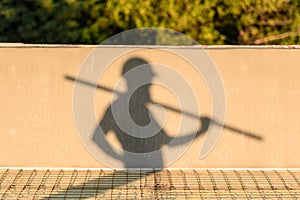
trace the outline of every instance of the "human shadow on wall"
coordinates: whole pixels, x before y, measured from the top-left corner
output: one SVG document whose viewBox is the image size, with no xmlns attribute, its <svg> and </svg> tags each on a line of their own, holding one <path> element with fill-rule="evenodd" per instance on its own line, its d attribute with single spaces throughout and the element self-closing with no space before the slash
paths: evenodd
<svg viewBox="0 0 300 200">
<path fill-rule="evenodd" d="M 163 127 L 161 127 L 146 105 L 153 102 L 149 91 L 152 79 L 155 75 L 150 65 L 144 60 L 140 58 L 132 58 L 125 63 L 122 70 L 122 76 L 125 78 L 127 86 L 127 92 L 119 94 L 118 98 L 108 107 L 99 123 L 96 127 L 93 136 L 93 141 L 109 156 L 122 162 L 125 169 L 131 168 L 144 169 L 154 169 L 145 173 L 141 173 L 137 176 L 132 176 L 128 179 L 122 179 L 115 182 L 113 187 L 120 187 L 134 181 L 154 173 L 159 170 L 164 168 L 165 166 L 161 149 L 164 145 L 169 145 L 172 141 L 172 146 L 181 145 L 191 141 L 208 130 L 210 119 L 205 117 L 200 119 L 201 123 L 201 127 L 196 133 L 192 133 L 179 137 L 173 137 L 167 134 Z M 56 194 L 52 194 L 45 199 L 62 197 L 66 194 L 81 195 L 83 187 L 99 185 L 99 181 L 103 187 L 99 188 L 98 192 L 90 195 L 84 193 L 84 198 L 88 198 L 95 196 L 103 195 L 107 190 L 111 190 L 111 178 L 117 176 L 119 172 L 115 172 L 98 178 L 87 181 L 84 185 L 74 186 L 70 187 L 63 191 Z M 123 152 L 119 153 L 114 150 L 108 140 L 102 135 L 112 131 L 114 133 Z M 145 66 L 143 73 L 133 77 L 124 76 L 127 72 L 139 66 Z M 147 137 L 141 133 L 144 127 L 152 123 L 150 130 L 157 131 L 154 135 Z M 148 83 L 135 89 L 136 83 L 134 79 L 141 79 Z M 132 157 L 132 153 L 142 155 L 142 162 Z M 135 125 L 124 117 L 128 111 Z M 117 123 L 115 114 L 120 116 Z M 126 126 L 121 128 L 119 126 L 120 123 Z M 118 113 L 113 113 L 114 108 Z M 135 173 L 131 171 L 125 173 Z M 130 133 L 125 132 L 127 129 Z"/>
<path fill-rule="evenodd" d="M 222 124 L 205 116 L 200 117 L 187 113 L 183 113 L 199 120 L 201 125 L 199 129 L 194 133 L 190 133 L 180 137 L 173 137 L 167 134 L 163 127 L 160 126 L 146 105 L 153 102 L 150 93 L 151 81 L 155 75 L 151 67 L 148 62 L 141 58 L 130 58 L 124 65 L 122 69 L 122 76 L 126 79 L 127 89 L 125 93 L 118 92 L 118 97 L 106 110 L 98 125 L 96 127 L 93 136 L 93 141 L 109 156 L 122 162 L 125 169 L 139 168 L 151 168 L 155 170 L 145 173 L 142 173 L 138 176 L 132 176 L 128 179 L 124 179 L 114 182 L 113 188 L 111 184 L 111 178 L 116 177 L 120 172 L 115 172 L 95 179 L 89 180 L 82 185 L 69 187 L 65 190 L 49 196 L 45 199 L 61 197 L 64 194 L 82 195 L 82 188 L 89 186 L 94 187 L 99 185 L 104 187 L 97 188 L 97 192 L 81 196 L 81 198 L 89 198 L 95 196 L 103 195 L 107 190 L 111 190 L 116 187 L 120 187 L 134 181 L 153 174 L 157 170 L 163 169 L 165 166 L 161 149 L 164 145 L 170 145 L 172 140 L 172 146 L 185 144 L 198 137 L 207 131 L 210 123 L 222 126 Z M 110 132 L 113 132 L 123 151 L 119 153 L 115 150 L 104 136 Z M 235 132 L 257 140 L 262 140 L 261 136 L 227 125 L 223 125 L 223 127 Z M 133 78 L 129 78 L 123 75 L 140 65 L 146 66 L 144 73 Z M 153 126 L 153 130 L 159 130 L 157 133 L 149 137 L 135 137 L 143 134 L 140 131 L 151 122 Z M 66 75 L 67 80 L 77 81 L 79 83 L 89 85 L 108 92 L 116 92 L 109 88 L 91 83 L 83 80 L 76 80 L 72 77 Z M 141 86 L 132 92 L 135 87 L 135 79 L 142 79 L 149 83 Z M 133 122 L 141 128 L 137 128 L 130 122 L 126 118 L 122 118 L 128 110 Z M 144 156 L 141 162 L 132 157 L 132 153 Z M 163 105 L 164 108 L 176 112 L 182 111 L 167 105 Z M 124 127 L 120 128 L 118 123 L 125 125 L 125 130 L 129 130 L 132 132 L 129 134 L 124 131 Z M 115 114 L 120 116 L 119 120 L 124 120 L 121 122 L 116 122 L 115 118 Z M 113 113 L 113 106 L 117 111 L 117 113 Z M 151 152 L 157 152 L 152 155 Z M 128 104 L 128 98 L 130 99 Z"/>
<path fill-rule="evenodd" d="M 153 77 L 156 76 L 148 62 L 140 58 L 130 58 L 124 65 L 122 69 L 122 77 L 126 80 L 127 90 L 125 93 L 119 94 L 118 99 L 113 102 L 107 109 L 99 124 L 94 132 L 93 141 L 109 155 L 123 162 L 125 168 L 152 168 L 159 169 L 164 168 L 163 156 L 161 150 L 164 145 L 168 145 L 175 148 L 177 145 L 181 145 L 190 142 L 208 129 L 209 123 L 209 119 L 205 118 L 202 119 L 202 128 L 195 133 L 195 132 L 179 137 L 173 137 L 167 134 L 163 127 L 161 127 L 147 106 L 148 104 L 153 102 L 149 91 Z M 108 143 L 105 137 L 101 137 L 101 131 L 103 131 L 104 135 L 111 131 L 114 133 L 123 151 L 121 154 L 116 152 Z M 143 71 L 133 71 L 138 67 L 143 66 Z M 137 87 L 141 80 L 146 84 Z"/>
</svg>

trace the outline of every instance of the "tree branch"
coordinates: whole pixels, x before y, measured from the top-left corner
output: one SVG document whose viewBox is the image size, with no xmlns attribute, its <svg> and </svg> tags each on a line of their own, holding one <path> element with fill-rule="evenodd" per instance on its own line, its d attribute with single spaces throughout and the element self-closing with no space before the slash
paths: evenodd
<svg viewBox="0 0 300 200">
<path fill-rule="evenodd" d="M 254 43 L 255 44 L 261 44 L 276 40 L 283 39 L 289 37 L 291 37 L 300 36 L 300 32 L 296 31 L 298 32 L 287 32 L 282 34 L 269 36 L 259 39 L 255 40 Z"/>
</svg>

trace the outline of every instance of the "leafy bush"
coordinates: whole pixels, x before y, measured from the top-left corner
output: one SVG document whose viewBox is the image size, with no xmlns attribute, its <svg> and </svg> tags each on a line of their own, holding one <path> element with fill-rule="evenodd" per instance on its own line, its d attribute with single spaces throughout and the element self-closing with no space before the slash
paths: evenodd
<svg viewBox="0 0 300 200">
<path fill-rule="evenodd" d="M 109 37 L 119 32 L 133 28 L 150 27 L 161 27 L 173 29 L 186 34 L 201 44 L 300 44 L 300 2 L 297 0 L 245 0 L 241 1 L 231 0 L 183 0 L 179 1 L 165 0 L 147 0 L 143 1 L 137 0 L 88 0 L 84 1 L 66 0 L 59 1 L 51 0 L 0 0 L 0 42 L 46 43 L 66 43 L 97 44 Z"/>
</svg>

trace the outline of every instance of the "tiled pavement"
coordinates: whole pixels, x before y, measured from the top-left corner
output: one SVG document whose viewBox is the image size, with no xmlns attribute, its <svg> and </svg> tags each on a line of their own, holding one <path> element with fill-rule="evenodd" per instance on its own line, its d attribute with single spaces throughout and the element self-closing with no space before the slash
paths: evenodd
<svg viewBox="0 0 300 200">
<path fill-rule="evenodd" d="M 213 199 L 296 199 L 300 198 L 300 169 L 181 169 L 165 169 L 160 171 L 130 170 L 125 171 L 104 169 L 30 169 L 0 168 L 0 199 L 194 199 Z"/>
</svg>

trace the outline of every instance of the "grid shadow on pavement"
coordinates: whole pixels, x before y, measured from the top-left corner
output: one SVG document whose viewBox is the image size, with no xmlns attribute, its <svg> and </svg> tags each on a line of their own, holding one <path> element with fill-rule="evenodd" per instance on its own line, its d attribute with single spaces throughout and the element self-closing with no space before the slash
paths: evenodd
<svg viewBox="0 0 300 200">
<path fill-rule="evenodd" d="M 165 169 L 158 171 L 134 170 L 126 170 L 126 171 L 107 169 L 28 169 L 2 168 L 0 171 L 0 199 L 203 199 L 207 198 L 222 199 L 278 199 L 282 198 L 287 199 L 296 199 L 300 198 L 300 169 L 193 169 Z"/>
</svg>

